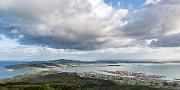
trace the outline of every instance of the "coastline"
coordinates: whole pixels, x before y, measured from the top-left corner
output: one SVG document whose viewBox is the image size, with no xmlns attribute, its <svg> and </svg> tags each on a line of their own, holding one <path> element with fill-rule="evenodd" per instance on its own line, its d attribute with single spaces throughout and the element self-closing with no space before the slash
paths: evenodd
<svg viewBox="0 0 180 90">
<path fill-rule="evenodd" d="M 13 65 L 13 70 L 10 69 L 12 68 L 6 68 L 7 70 L 9 69 L 9 72 L 15 72 L 20 70 L 36 72 L 31 74 L 40 74 L 44 75 L 45 74 L 49 74 L 62 73 L 69 69 L 73 70 L 69 72 L 66 73 L 76 73 L 80 76 L 95 79 L 109 80 L 115 82 L 119 84 L 123 84 L 123 83 L 131 85 L 137 84 L 140 85 L 146 85 L 160 88 L 163 84 L 164 83 L 170 83 L 174 83 L 178 85 L 179 81 L 178 79 L 174 80 L 166 80 L 162 79 L 162 76 L 154 74 L 151 74 L 147 75 L 147 73 L 141 72 L 131 71 L 124 69 L 123 71 L 123 68 L 128 67 L 129 64 L 126 65 L 122 64 L 86 64 L 80 65 L 82 64 L 67 63 L 63 64 L 57 63 L 59 64 L 46 63 L 46 66 L 44 63 L 40 64 L 38 63 L 39 66 L 36 66 L 38 65 L 33 63 L 27 64 L 18 64 Z M 136 67 L 141 68 L 145 66 L 150 66 L 154 64 L 148 65 L 150 64 L 142 64 L 136 63 L 138 64 L 132 64 L 133 67 Z M 89 72 L 88 70 L 84 72 L 83 69 L 95 69 L 94 72 Z M 26 75 L 32 75 L 30 74 L 26 74 L 26 73 L 24 74 L 16 75 L 15 77 Z M 159 64 L 155 64 L 155 66 L 161 65 Z M 78 72 L 75 70 L 78 70 L 82 72 Z M 153 86 L 155 85 L 154 84 L 159 84 L 157 85 Z M 169 86 L 167 86 L 167 87 L 171 87 Z M 18 66 L 17 68 L 15 67 Z M 119 70 L 114 70 L 117 69 Z M 117 79 L 112 79 L 115 78 Z M 165 65 L 164 63 L 163 65 Z M 12 67 L 12 65 L 10 66 Z M 63 71 L 64 69 L 65 71 Z M 151 84 L 152 82 L 153 84 Z M 55 66 L 52 66 L 53 65 Z M 101 72 L 98 72 L 99 71 Z M 103 72 L 105 73 L 102 73 Z M 179 86 L 178 87 L 179 89 Z"/>
</svg>

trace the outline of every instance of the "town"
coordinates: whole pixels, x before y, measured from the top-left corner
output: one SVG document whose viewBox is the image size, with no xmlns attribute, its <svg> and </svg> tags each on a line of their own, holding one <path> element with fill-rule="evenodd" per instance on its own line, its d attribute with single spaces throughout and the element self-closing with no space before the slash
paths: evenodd
<svg viewBox="0 0 180 90">
<path fill-rule="evenodd" d="M 103 72 L 107 72 L 110 74 L 105 74 L 94 72 L 86 72 L 78 73 L 80 77 L 84 77 L 96 79 L 108 80 L 118 83 L 116 84 L 125 85 L 123 84 L 128 85 L 137 85 L 148 86 L 158 88 L 167 88 L 180 89 L 180 80 L 177 79 L 173 80 L 165 80 L 161 79 L 165 76 L 149 75 L 144 74 L 146 73 L 139 72 L 123 71 L 105 71 Z"/>
</svg>

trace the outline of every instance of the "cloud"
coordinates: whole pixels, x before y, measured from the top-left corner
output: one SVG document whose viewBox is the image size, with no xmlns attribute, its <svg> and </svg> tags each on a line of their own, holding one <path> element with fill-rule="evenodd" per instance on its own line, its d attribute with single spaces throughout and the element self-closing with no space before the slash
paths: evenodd
<svg viewBox="0 0 180 90">
<path fill-rule="evenodd" d="M 15 38 L 19 38 L 20 44 L 38 45 L 42 45 L 51 47 L 56 48 L 65 48 L 83 50 L 97 49 L 113 47 L 119 47 L 128 46 L 132 40 L 128 38 L 121 37 L 118 33 L 119 32 L 119 28 L 126 24 L 126 20 L 124 19 L 128 14 L 128 10 L 124 9 L 116 9 L 112 7 L 107 5 L 103 0 L 54 0 L 51 1 L 47 0 L 29 0 L 31 1 L 23 0 L 1 0 L 0 9 L 0 24 L 2 25 L 0 28 L 1 33 L 5 33 L 8 37 Z"/>
<path fill-rule="evenodd" d="M 120 48 L 141 46 L 146 47 L 176 47 L 180 46 L 179 42 L 180 26 L 180 0 L 146 0 L 143 7 L 141 9 L 134 11 L 129 10 L 118 7 L 115 8 L 109 5 L 102 0 L 51 0 L 53 1 L 45 0 L 1 0 L 0 7 L 0 33 L 5 35 L 10 38 L 16 38 L 19 43 L 23 45 L 36 45 L 59 49 L 65 49 L 88 50 L 92 50 L 114 48 Z"/>
<path fill-rule="evenodd" d="M 179 27 L 180 21 L 180 10 L 179 12 L 180 6 L 180 1 L 178 0 L 162 0 L 161 2 L 157 3 L 154 5 L 148 5 L 146 6 L 141 10 L 136 11 L 131 14 L 130 14 L 128 22 L 123 28 L 122 26 L 122 31 L 125 37 L 137 38 L 136 39 L 137 43 L 141 44 L 149 40 L 151 40 L 154 42 L 148 44 L 152 44 L 154 45 L 148 45 L 151 46 L 157 47 L 155 46 L 162 47 L 166 46 L 175 47 L 180 46 L 180 45 L 176 43 L 180 41 L 177 36 L 180 32 L 180 25 Z M 162 43 L 166 40 L 168 41 L 166 42 L 172 42 L 167 45 L 165 44 L 167 43 Z M 147 0 L 146 2 L 154 1 L 158 1 L 156 0 Z M 155 44 L 156 41 L 159 44 Z M 152 40 L 153 38 L 155 40 Z M 174 38 L 169 38 L 172 37 Z"/>
<path fill-rule="evenodd" d="M 153 5 L 158 3 L 162 1 L 160 0 L 146 0 L 145 3 L 145 5 Z"/>
<path fill-rule="evenodd" d="M 93 60 L 134 60 L 140 60 L 138 59 L 147 60 L 167 60 L 167 59 L 171 60 L 175 59 L 180 58 L 179 53 L 180 55 L 180 49 L 179 47 L 169 48 L 157 48 L 139 47 L 135 47 L 117 48 L 112 48 L 100 50 L 84 51 L 75 50 L 59 49 L 45 47 L 37 46 L 17 45 L 19 46 L 12 46 L 0 47 L 1 51 L 0 52 L 0 60 L 27 60 L 31 61 L 36 60 L 40 61 L 41 60 L 56 60 L 62 58 L 66 59 L 81 60 L 86 60 L 84 61 Z"/>
<path fill-rule="evenodd" d="M 153 48 L 147 47 L 134 47 L 136 46 L 130 47 L 114 48 L 110 48 L 98 50 L 85 51 L 80 50 L 64 49 L 60 49 L 45 47 L 33 45 L 22 45 L 17 42 L 17 39 L 10 39 L 4 36 L 5 35 L 0 35 L 1 38 L 2 36 L 2 40 L 0 40 L 0 60 L 31 60 L 29 61 L 36 60 L 56 60 L 61 58 L 77 60 L 86 60 L 84 61 L 91 60 L 124 60 L 131 59 L 136 60 L 140 59 L 147 60 L 151 59 L 158 60 L 164 60 L 171 59 L 169 60 L 180 58 L 180 47 L 170 47 L 172 48 L 164 47 Z M 171 40 L 167 39 L 165 39 L 169 41 Z"/>
<path fill-rule="evenodd" d="M 2 37 L 0 37 L 0 40 L 2 40 Z"/>
<path fill-rule="evenodd" d="M 157 47 L 176 47 L 180 46 L 180 34 L 178 33 L 179 34 L 175 34 L 162 37 L 157 40 L 151 42 L 151 45 Z"/>
</svg>

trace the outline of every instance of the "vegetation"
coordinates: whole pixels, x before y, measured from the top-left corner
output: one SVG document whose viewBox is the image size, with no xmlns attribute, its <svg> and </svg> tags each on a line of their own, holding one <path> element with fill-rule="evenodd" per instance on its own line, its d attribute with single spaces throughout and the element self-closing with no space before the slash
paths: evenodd
<svg viewBox="0 0 180 90">
<path fill-rule="evenodd" d="M 122 85 L 118 85 L 111 81 L 102 80 L 86 78 L 82 78 L 77 75 L 78 74 L 72 73 L 57 73 L 55 74 L 51 74 L 33 75 L 22 75 L 14 78 L 3 80 L 2 84 L 0 84 L 0 90 L 174 90 L 172 89 L 161 89 L 144 86 L 140 86 Z"/>
</svg>

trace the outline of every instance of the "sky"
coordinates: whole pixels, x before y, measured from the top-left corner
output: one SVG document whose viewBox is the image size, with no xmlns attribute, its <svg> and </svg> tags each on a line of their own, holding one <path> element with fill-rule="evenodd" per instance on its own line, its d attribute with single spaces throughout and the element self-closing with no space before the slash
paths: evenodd
<svg viewBox="0 0 180 90">
<path fill-rule="evenodd" d="M 137 60 L 141 59 L 142 60 L 179 60 L 180 58 L 180 0 L 0 0 L 0 60 L 4 61 L 11 60 L 25 60 L 29 61 L 40 60 L 52 60 L 64 58 L 64 59 L 83 60 L 87 61 L 90 60 L 120 60 L 124 59 Z"/>
</svg>

